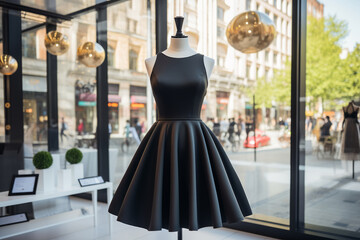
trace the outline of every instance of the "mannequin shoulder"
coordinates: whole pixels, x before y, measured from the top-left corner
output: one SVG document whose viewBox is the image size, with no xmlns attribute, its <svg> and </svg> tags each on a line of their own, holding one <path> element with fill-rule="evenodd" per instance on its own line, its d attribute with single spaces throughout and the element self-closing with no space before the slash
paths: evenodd
<svg viewBox="0 0 360 240">
<path fill-rule="evenodd" d="M 203 59 L 205 68 L 206 70 L 207 75 L 208 79 L 209 79 L 215 64 L 215 60 L 211 58 L 204 55 Z"/>
<path fill-rule="evenodd" d="M 157 56 L 155 56 L 157 55 L 153 56 L 149 58 L 145 59 L 145 63 L 149 77 L 151 74 L 156 61 Z"/>
<path fill-rule="evenodd" d="M 153 67 L 156 61 L 157 56 L 156 55 L 149 58 L 145 59 L 145 63 L 147 67 L 149 66 Z"/>
<path fill-rule="evenodd" d="M 204 55 L 203 60 L 204 60 L 204 64 L 206 64 L 210 66 L 210 65 L 213 66 L 214 66 L 215 62 L 215 60 L 211 58 Z"/>
</svg>

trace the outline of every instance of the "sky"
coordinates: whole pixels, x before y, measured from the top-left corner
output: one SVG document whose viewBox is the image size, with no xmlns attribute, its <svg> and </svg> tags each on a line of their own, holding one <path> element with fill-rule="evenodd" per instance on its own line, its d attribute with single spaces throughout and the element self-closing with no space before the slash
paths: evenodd
<svg viewBox="0 0 360 240">
<path fill-rule="evenodd" d="M 350 52 L 354 49 L 356 42 L 360 44 L 360 12 L 359 14 L 360 6 L 360 0 L 320 0 L 318 1 L 324 4 L 324 16 L 331 16 L 336 15 L 337 19 L 344 20 L 348 23 L 348 35 L 342 42 L 343 48 L 348 48 Z"/>
</svg>

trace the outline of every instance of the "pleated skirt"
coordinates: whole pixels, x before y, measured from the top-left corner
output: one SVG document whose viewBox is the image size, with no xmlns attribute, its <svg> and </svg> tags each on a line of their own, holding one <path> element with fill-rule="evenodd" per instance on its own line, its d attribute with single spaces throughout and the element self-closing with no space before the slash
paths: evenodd
<svg viewBox="0 0 360 240">
<path fill-rule="evenodd" d="M 118 221 L 152 231 L 164 229 L 171 231 L 177 231 L 183 228 L 194 230 L 204 227 L 211 226 L 215 228 L 222 227 L 224 223 L 235 223 L 241 221 L 244 217 L 252 214 L 250 206 L 240 181 L 224 150 L 214 134 L 201 120 L 182 120 L 177 121 L 156 121 L 142 141 L 116 191 L 109 208 L 110 213 L 116 215 Z"/>
</svg>

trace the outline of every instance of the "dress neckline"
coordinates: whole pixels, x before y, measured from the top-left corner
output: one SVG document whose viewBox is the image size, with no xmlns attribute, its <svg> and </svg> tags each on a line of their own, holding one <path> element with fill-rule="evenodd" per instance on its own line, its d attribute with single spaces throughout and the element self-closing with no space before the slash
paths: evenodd
<svg viewBox="0 0 360 240">
<path fill-rule="evenodd" d="M 175 57 L 171 57 L 167 55 L 163 54 L 165 53 L 160 52 L 160 54 L 162 54 L 164 56 L 168 58 L 175 59 L 185 59 L 193 57 L 199 55 L 199 53 L 197 53 L 193 55 L 186 57 L 177 58 Z"/>
</svg>

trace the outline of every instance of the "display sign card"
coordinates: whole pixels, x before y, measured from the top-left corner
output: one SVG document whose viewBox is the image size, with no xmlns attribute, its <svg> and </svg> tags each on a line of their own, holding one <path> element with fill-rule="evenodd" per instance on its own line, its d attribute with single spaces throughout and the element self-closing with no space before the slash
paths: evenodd
<svg viewBox="0 0 360 240">
<path fill-rule="evenodd" d="M 14 175 L 10 186 L 9 192 L 8 196 L 17 195 L 24 195 L 35 194 L 36 192 L 38 178 L 39 174 L 25 174 L 23 175 Z"/>
<path fill-rule="evenodd" d="M 21 214 L 17 214 L 5 216 L 1 216 L 0 219 L 0 227 L 4 226 L 18 223 L 30 221 L 29 220 L 26 214 L 27 213 L 19 213 Z"/>
<path fill-rule="evenodd" d="M 103 176 L 93 176 L 95 177 L 90 177 L 82 178 L 78 179 L 79 182 L 81 187 L 83 187 L 93 185 L 100 184 L 104 183 L 104 181 L 102 177 Z"/>
</svg>

